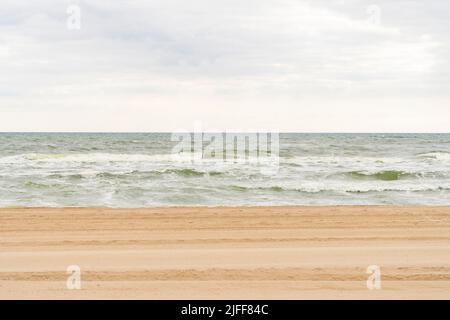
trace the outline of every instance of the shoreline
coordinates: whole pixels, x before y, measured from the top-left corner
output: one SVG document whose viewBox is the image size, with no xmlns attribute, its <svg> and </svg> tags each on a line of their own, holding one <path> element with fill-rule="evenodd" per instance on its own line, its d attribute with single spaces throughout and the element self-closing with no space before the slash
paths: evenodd
<svg viewBox="0 0 450 320">
<path fill-rule="evenodd" d="M 161 210 L 168 209 L 236 209 L 244 208 L 246 209 L 279 208 L 283 209 L 286 208 L 335 208 L 377 208 L 375 207 L 385 208 L 450 208 L 450 203 L 448 204 L 326 204 L 322 205 L 318 204 L 304 204 L 286 205 L 282 204 L 266 205 L 214 205 L 210 206 L 206 205 L 185 205 L 163 206 L 128 207 L 89 206 L 59 206 L 61 207 L 53 206 L 12 206 L 0 207 L 0 211 L 5 210 L 30 210 L 34 209 L 41 210 L 90 210 L 129 210 L 133 211 L 138 210 L 153 210 L 157 209 Z"/>
<path fill-rule="evenodd" d="M 450 299 L 450 206 L 412 206 L 366 205 L 313 206 L 296 206 L 183 207 L 123 208 L 0 208 L 0 299 L 266 299 Z M 81 290 L 67 290 L 67 267 L 71 265 L 79 265 L 81 270 Z M 381 290 L 367 290 L 367 267 L 371 265 L 379 265 L 381 273 Z"/>
</svg>

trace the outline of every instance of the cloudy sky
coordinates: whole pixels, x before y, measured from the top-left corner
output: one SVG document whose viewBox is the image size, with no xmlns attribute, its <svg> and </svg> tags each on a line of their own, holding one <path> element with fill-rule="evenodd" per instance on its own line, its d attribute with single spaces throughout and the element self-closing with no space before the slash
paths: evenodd
<svg viewBox="0 0 450 320">
<path fill-rule="evenodd" d="M 450 0 L 384 0 L 376 1 L 354 0 L 114 0 L 65 0 L 2 0 L 0 6 L 0 131 L 171 131 L 190 130 L 200 121 L 204 130 L 269 130 L 311 132 L 450 132 Z"/>
</svg>

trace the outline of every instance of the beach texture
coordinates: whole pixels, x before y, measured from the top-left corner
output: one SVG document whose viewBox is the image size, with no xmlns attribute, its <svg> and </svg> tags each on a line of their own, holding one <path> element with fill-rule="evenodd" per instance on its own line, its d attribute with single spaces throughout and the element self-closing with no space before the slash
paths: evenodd
<svg viewBox="0 0 450 320">
<path fill-rule="evenodd" d="M 0 209 L 0 299 L 264 299 L 450 299 L 450 207 L 392 206 L 334 206 L 324 207 L 295 206 L 289 207 L 154 208 L 150 209 L 55 209 Z M 66 286 L 68 275 L 66 271 L 69 265 L 78 265 L 81 270 L 81 290 L 69 290 Z M 379 265 L 381 273 L 381 289 L 368 290 L 366 269 L 371 265 Z"/>
</svg>

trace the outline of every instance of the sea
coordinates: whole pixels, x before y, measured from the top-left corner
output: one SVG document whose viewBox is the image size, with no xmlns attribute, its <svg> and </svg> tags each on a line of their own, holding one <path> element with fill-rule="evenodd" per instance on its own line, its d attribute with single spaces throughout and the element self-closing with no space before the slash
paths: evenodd
<svg viewBox="0 0 450 320">
<path fill-rule="evenodd" d="M 252 135 L 245 133 L 234 134 L 234 141 L 225 133 L 201 134 L 201 143 L 195 148 L 180 148 L 180 140 L 192 138 L 187 144 L 193 147 L 196 134 L 146 133 L 0 133 L 0 207 L 116 207 L 127 208 L 181 206 L 248 206 L 271 205 L 450 205 L 450 134 L 322 134 L 288 133 L 272 134 L 266 140 L 258 138 L 255 143 L 248 142 L 255 136 L 263 138 L 263 133 Z M 224 150 L 211 152 L 211 136 L 216 136 L 216 146 L 224 146 Z M 247 149 L 238 153 L 238 140 L 243 137 Z M 259 146 L 260 141 L 272 141 L 269 148 Z M 257 145 L 258 152 L 251 152 L 249 145 Z"/>
</svg>

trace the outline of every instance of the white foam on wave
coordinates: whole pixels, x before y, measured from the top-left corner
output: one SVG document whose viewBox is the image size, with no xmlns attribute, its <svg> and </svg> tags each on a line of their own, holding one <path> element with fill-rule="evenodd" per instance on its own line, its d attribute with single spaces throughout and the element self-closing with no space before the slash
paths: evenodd
<svg viewBox="0 0 450 320">
<path fill-rule="evenodd" d="M 417 156 L 420 158 L 425 158 L 438 160 L 443 161 L 450 160 L 450 153 L 444 152 L 428 152 L 430 153 L 426 153 L 420 154 Z"/>
<path fill-rule="evenodd" d="M 237 165 L 255 164 L 259 165 L 272 166 L 278 163 L 278 157 L 241 157 L 225 159 L 221 158 L 202 158 L 201 154 L 190 153 L 170 154 L 157 154 L 153 155 L 145 154 L 127 154 L 105 153 L 69 154 L 46 154 L 30 153 L 25 154 L 10 156 L 0 158 L 0 164 L 22 165 L 26 166 L 32 164 L 42 165 L 59 163 L 60 164 L 82 163 L 99 164 L 108 164 L 145 163 L 166 165 L 169 164 L 174 165 L 179 164 L 184 165 L 188 164 L 199 165 L 222 165 L 226 167 Z"/>
<path fill-rule="evenodd" d="M 179 156 L 174 156 L 170 154 L 159 154 L 155 155 L 139 154 L 126 154 L 104 153 L 71 154 L 43 154 L 29 153 L 31 154 L 26 154 L 4 157 L 0 158 L 0 163 L 7 164 L 12 164 L 20 162 L 79 162 L 94 163 L 117 162 L 153 162 L 182 161 L 189 161 L 191 158 Z"/>
<path fill-rule="evenodd" d="M 282 163 L 299 164 L 299 165 L 304 164 L 314 164 L 339 165 L 365 164 L 371 165 L 372 164 L 402 164 L 409 161 L 407 158 L 401 157 L 373 157 L 351 156 L 296 156 L 290 158 L 282 159 Z"/>
<path fill-rule="evenodd" d="M 242 190 L 262 190 L 278 192 L 293 192 L 316 193 L 328 192 L 339 193 L 357 193 L 380 192 L 438 192 L 440 191 L 448 193 L 450 189 L 450 183 L 448 182 L 441 181 L 437 183 L 431 181 L 419 183 L 411 181 L 407 182 L 402 181 L 362 182 L 322 181 L 308 181 L 306 182 L 292 182 L 284 183 L 282 182 L 271 185 L 263 184 L 239 184 L 238 187 L 245 188 Z"/>
</svg>

